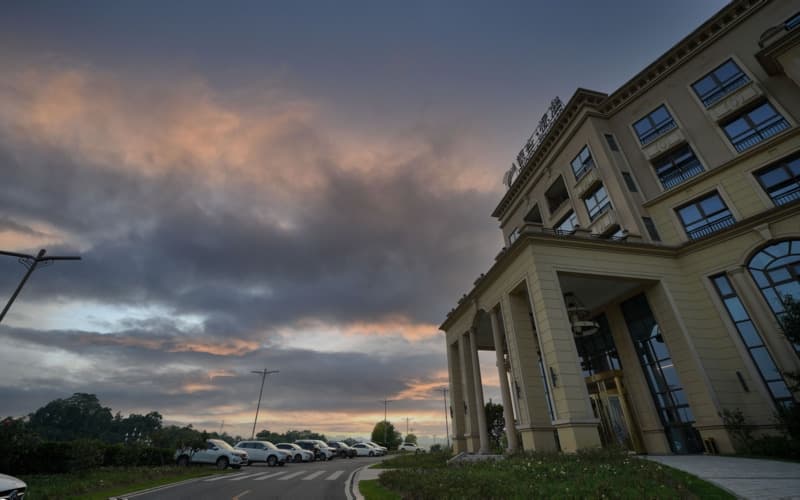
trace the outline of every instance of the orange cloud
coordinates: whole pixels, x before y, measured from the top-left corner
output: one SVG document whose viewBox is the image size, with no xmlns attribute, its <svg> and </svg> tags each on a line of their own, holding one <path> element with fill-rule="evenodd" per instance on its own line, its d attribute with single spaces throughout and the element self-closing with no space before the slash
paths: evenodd
<svg viewBox="0 0 800 500">
<path fill-rule="evenodd" d="M 438 328 L 435 324 L 417 323 L 413 323 L 408 317 L 398 315 L 392 316 L 381 322 L 359 322 L 351 323 L 343 328 L 343 333 L 347 335 L 382 336 L 400 336 L 410 341 L 418 341 L 436 337 L 440 335 Z"/>
</svg>

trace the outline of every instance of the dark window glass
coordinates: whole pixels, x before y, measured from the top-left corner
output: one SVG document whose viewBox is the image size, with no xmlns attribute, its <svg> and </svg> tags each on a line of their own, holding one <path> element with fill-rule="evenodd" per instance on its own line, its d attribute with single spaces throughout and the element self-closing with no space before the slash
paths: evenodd
<svg viewBox="0 0 800 500">
<path fill-rule="evenodd" d="M 800 25 L 800 13 L 797 13 L 785 21 L 784 25 L 787 31 L 792 29 Z"/>
<path fill-rule="evenodd" d="M 622 303 L 621 309 L 635 348 L 654 402 L 669 440 L 673 453 L 695 453 L 703 450 L 699 434 L 692 424 L 694 419 L 659 327 L 643 293 Z"/>
<path fill-rule="evenodd" d="M 572 160 L 571 164 L 572 170 L 575 176 L 576 180 L 579 179 L 588 172 L 588 170 L 594 167 L 594 162 L 590 152 L 588 146 L 584 146 L 576 157 Z"/>
<path fill-rule="evenodd" d="M 583 199 L 590 217 L 593 220 L 611 205 L 606 191 L 603 185 L 601 185 Z"/>
<path fill-rule="evenodd" d="M 638 191 L 635 183 L 633 179 L 633 178 L 629 172 L 622 172 L 622 175 L 625 182 L 630 192 L 636 192 Z"/>
<path fill-rule="evenodd" d="M 619 152 L 619 148 L 613 135 L 609 134 L 604 134 L 604 136 L 606 140 L 611 151 Z"/>
<path fill-rule="evenodd" d="M 669 189 L 680 184 L 686 180 L 703 172 L 703 168 L 693 151 L 687 144 L 678 149 L 654 161 L 654 167 L 657 175 L 664 189 Z"/>
<path fill-rule="evenodd" d="M 580 362 L 584 377 L 611 370 L 620 370 L 621 366 L 618 353 L 605 314 L 592 319 L 598 324 L 598 330 L 595 334 L 579 337 L 575 337 L 575 342 Z"/>
<path fill-rule="evenodd" d="M 730 141 L 738 152 L 744 151 L 788 128 L 790 124 L 774 108 L 769 102 L 764 102 L 756 107 L 739 115 L 726 123 L 722 127 Z"/>
<path fill-rule="evenodd" d="M 575 213 L 572 211 L 553 228 L 558 233 L 563 233 L 568 234 L 572 233 L 578 224 L 577 217 Z"/>
<path fill-rule="evenodd" d="M 795 155 L 785 158 L 755 173 L 756 178 L 775 204 L 779 206 L 793 201 L 800 200 L 800 153 Z"/>
<path fill-rule="evenodd" d="M 690 239 L 696 239 L 704 237 L 734 224 L 735 220 L 718 194 L 715 192 L 707 196 L 682 207 L 677 210 L 679 216 L 683 224 L 685 230 Z"/>
<path fill-rule="evenodd" d="M 653 222 L 651 218 L 647 217 L 642 217 L 643 222 L 648 233 L 650 237 L 653 241 L 661 241 L 660 237 Z"/>
<path fill-rule="evenodd" d="M 729 94 L 740 88 L 750 81 L 749 77 L 745 74 L 733 60 L 729 59 L 692 85 L 695 92 L 706 107 L 710 106 L 724 97 Z"/>
<path fill-rule="evenodd" d="M 780 389 L 781 386 L 785 388 L 786 384 L 778 370 L 762 339 L 726 275 L 724 273 L 712 277 L 711 279 L 726 309 L 750 355 L 761 377 L 770 389 L 770 394 L 777 405 L 784 406 L 787 398 L 791 399 L 788 389 Z M 780 390 L 775 391 L 773 387 Z"/>
<path fill-rule="evenodd" d="M 642 145 L 648 144 L 661 135 L 677 127 L 673 118 L 663 104 L 646 116 L 638 121 L 633 126 L 635 131 Z"/>
</svg>

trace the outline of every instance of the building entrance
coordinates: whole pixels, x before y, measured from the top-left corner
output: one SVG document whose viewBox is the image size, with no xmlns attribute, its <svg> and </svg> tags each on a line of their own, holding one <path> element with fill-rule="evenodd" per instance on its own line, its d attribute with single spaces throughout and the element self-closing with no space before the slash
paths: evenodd
<svg viewBox="0 0 800 500">
<path fill-rule="evenodd" d="M 599 430 L 601 439 L 604 447 L 619 447 L 640 453 L 645 451 L 639 436 L 639 428 L 627 399 L 623 381 L 623 374 L 621 370 L 610 370 L 586 377 L 585 379 L 595 417 L 600 420 Z"/>
</svg>

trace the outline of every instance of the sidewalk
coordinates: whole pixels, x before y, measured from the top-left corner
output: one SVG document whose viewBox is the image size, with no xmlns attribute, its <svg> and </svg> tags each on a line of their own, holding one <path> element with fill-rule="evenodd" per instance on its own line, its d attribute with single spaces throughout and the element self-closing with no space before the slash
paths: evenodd
<svg viewBox="0 0 800 500">
<path fill-rule="evenodd" d="M 380 474 L 390 469 L 382 469 L 370 468 L 371 464 L 356 471 L 351 478 L 349 489 L 352 493 L 355 500 L 364 500 L 364 496 L 360 493 L 358 484 L 360 481 L 377 479 Z M 350 498 L 349 494 L 347 498 Z"/>
<path fill-rule="evenodd" d="M 698 455 L 680 455 L 654 456 L 650 455 L 644 458 L 687 472 L 719 486 L 741 498 L 752 499 L 800 499 L 800 463 L 778 461 L 774 460 Z"/>
</svg>

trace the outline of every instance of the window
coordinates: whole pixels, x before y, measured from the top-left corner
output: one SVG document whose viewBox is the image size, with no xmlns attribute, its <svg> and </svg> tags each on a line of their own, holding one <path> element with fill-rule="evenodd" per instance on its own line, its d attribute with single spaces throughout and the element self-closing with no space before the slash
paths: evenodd
<svg viewBox="0 0 800 500">
<path fill-rule="evenodd" d="M 556 213 L 560 207 L 570 198 L 562 176 L 559 176 L 557 180 L 552 183 L 545 193 L 545 197 L 546 197 L 550 214 Z"/>
<path fill-rule="evenodd" d="M 755 173 L 756 178 L 775 204 L 779 206 L 800 199 L 800 153 L 796 155 L 786 158 Z"/>
<path fill-rule="evenodd" d="M 575 337 L 575 342 L 582 371 L 584 377 L 612 370 L 618 370 L 622 369 L 618 353 L 605 314 L 602 314 L 592 320 L 598 324 L 598 330 L 595 334 L 585 336 Z"/>
<path fill-rule="evenodd" d="M 588 146 L 584 146 L 576 157 L 571 162 L 572 170 L 575 176 L 576 180 L 579 179 L 588 172 L 588 170 L 594 167 L 594 162 L 590 152 Z"/>
<path fill-rule="evenodd" d="M 692 87 L 699 98 L 706 108 L 717 102 L 727 95 L 740 88 L 750 81 L 749 77 L 744 73 L 732 59 L 729 59 L 692 85 Z"/>
<path fill-rule="evenodd" d="M 786 296 L 790 296 L 796 301 L 800 300 L 800 240 L 789 240 L 773 244 L 764 248 L 753 257 L 748 264 L 748 269 L 750 273 L 776 317 L 780 319 L 785 313 L 785 305 Z M 800 345 L 795 345 L 795 349 L 800 353 Z"/>
<path fill-rule="evenodd" d="M 735 224 L 735 219 L 717 192 L 715 192 L 707 196 L 682 207 L 677 210 L 679 216 L 683 224 L 685 230 L 690 239 L 698 239 Z"/>
<path fill-rule="evenodd" d="M 519 227 L 515 227 L 511 232 L 509 235 L 508 240 L 509 240 L 509 244 L 513 244 L 519 237 L 521 232 Z"/>
<path fill-rule="evenodd" d="M 657 175 L 664 189 L 669 189 L 678 185 L 686 180 L 703 172 L 703 168 L 693 151 L 687 144 L 678 149 L 654 161 L 654 167 Z"/>
<path fill-rule="evenodd" d="M 653 241 L 659 242 L 661 241 L 660 237 L 652 220 L 650 217 L 642 217 L 643 222 L 648 233 L 650 237 Z"/>
<path fill-rule="evenodd" d="M 619 148 L 613 135 L 609 134 L 604 134 L 604 136 L 606 140 L 611 151 L 618 152 Z"/>
<path fill-rule="evenodd" d="M 784 26 L 787 31 L 792 29 L 798 26 L 800 26 L 800 12 L 791 17 L 785 21 Z"/>
<path fill-rule="evenodd" d="M 622 172 L 622 175 L 625 182 L 630 192 L 636 192 L 638 191 L 635 183 L 633 179 L 633 178 L 629 172 Z"/>
<path fill-rule="evenodd" d="M 555 231 L 560 234 L 571 234 L 575 229 L 578 225 L 577 216 L 573 211 L 570 211 L 565 218 L 560 221 L 554 228 Z"/>
<path fill-rule="evenodd" d="M 724 273 L 711 278 L 714 285 L 750 356 L 776 404 L 786 406 L 793 404 L 793 398 L 782 376 L 743 304 Z"/>
<path fill-rule="evenodd" d="M 774 108 L 769 102 L 764 102 L 754 108 L 739 115 L 722 126 L 727 136 L 737 151 L 742 152 L 788 128 L 789 124 Z"/>
<path fill-rule="evenodd" d="M 608 207 L 610 206 L 610 201 L 604 186 L 601 184 L 583 200 L 589 213 L 590 219 L 594 220 L 599 215 Z"/>
<path fill-rule="evenodd" d="M 676 127 L 674 120 L 664 105 L 661 105 L 642 119 L 636 122 L 633 126 L 641 144 L 645 145 L 651 142 L 660 136 Z"/>
</svg>

